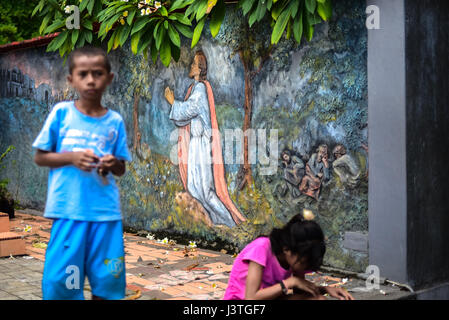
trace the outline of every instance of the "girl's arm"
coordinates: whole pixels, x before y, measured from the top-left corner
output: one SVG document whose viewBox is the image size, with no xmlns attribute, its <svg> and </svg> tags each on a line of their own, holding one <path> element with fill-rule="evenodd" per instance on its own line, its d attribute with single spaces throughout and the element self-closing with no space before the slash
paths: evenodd
<svg viewBox="0 0 449 320">
<path fill-rule="evenodd" d="M 269 287 L 260 290 L 260 285 L 261 285 L 264 267 L 255 262 L 251 261 L 249 263 L 247 278 L 246 280 L 245 299 L 248 300 L 270 300 L 278 298 L 283 295 L 282 287 L 279 283 Z M 313 296 L 318 296 L 320 293 L 318 287 L 303 278 L 302 279 L 296 276 L 292 276 L 287 279 L 283 280 L 284 285 L 289 291 L 297 288 L 309 293 Z"/>
<path fill-rule="evenodd" d="M 273 286 L 262 289 L 260 289 L 260 285 L 261 285 L 264 267 L 255 262 L 251 261 L 249 263 L 247 278 L 246 280 L 245 299 L 248 300 L 270 300 L 278 298 L 282 295 L 282 288 L 280 284 L 273 285 Z"/>
</svg>

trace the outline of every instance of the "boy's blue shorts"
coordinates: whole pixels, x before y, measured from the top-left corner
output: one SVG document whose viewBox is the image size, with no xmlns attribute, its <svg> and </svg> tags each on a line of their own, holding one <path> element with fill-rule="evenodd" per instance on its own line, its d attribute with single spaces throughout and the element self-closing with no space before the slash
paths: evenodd
<svg viewBox="0 0 449 320">
<path fill-rule="evenodd" d="M 125 297 L 126 283 L 122 221 L 93 222 L 64 219 L 55 219 L 52 226 L 51 237 L 46 252 L 42 288 L 44 300 L 84 300 L 83 290 L 85 276 L 87 276 L 93 295 L 105 299 L 121 299 Z"/>
</svg>

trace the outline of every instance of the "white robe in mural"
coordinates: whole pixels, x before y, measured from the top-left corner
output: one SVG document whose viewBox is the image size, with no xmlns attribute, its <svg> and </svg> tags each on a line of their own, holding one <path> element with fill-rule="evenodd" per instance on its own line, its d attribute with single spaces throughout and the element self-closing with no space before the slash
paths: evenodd
<svg viewBox="0 0 449 320">
<path fill-rule="evenodd" d="M 188 100 L 183 102 L 175 100 L 170 113 L 170 119 L 174 121 L 175 125 L 182 127 L 190 123 L 190 139 L 188 157 L 187 186 L 188 190 L 192 196 L 200 202 L 209 214 L 211 219 L 214 224 L 223 224 L 232 227 L 236 225 L 229 211 L 218 197 L 215 191 L 212 164 L 211 144 L 212 134 L 210 116 L 210 112 L 205 84 L 196 81 Z"/>
</svg>

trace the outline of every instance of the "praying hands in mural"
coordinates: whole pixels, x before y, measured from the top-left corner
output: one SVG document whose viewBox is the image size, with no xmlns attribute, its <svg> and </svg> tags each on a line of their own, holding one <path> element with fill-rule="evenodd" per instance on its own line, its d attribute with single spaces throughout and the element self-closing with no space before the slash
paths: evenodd
<svg viewBox="0 0 449 320">
<path fill-rule="evenodd" d="M 229 196 L 224 173 L 224 167 L 217 123 L 213 94 L 210 84 L 206 79 L 207 71 L 207 61 L 203 52 L 199 51 L 195 55 L 190 71 L 189 76 L 195 80 L 189 89 L 185 101 L 179 101 L 175 99 L 173 91 L 167 87 L 164 96 L 171 106 L 170 118 L 178 128 L 179 132 L 178 146 L 179 168 L 181 179 L 185 188 L 204 208 L 208 213 L 212 222 L 232 227 L 246 220 L 233 203 Z"/>
</svg>

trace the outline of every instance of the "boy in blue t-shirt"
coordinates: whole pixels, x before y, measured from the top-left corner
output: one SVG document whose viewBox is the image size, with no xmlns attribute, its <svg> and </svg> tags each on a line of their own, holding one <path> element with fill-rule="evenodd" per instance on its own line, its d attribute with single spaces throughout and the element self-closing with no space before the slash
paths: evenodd
<svg viewBox="0 0 449 320">
<path fill-rule="evenodd" d="M 42 285 L 43 299 L 84 299 L 83 292 L 85 275 L 87 276 L 92 290 L 93 299 L 122 299 L 126 292 L 123 233 L 119 194 L 113 175 L 122 176 L 125 172 L 125 161 L 131 160 L 126 141 L 126 134 L 123 119 L 118 113 L 101 105 L 102 94 L 113 79 L 111 67 L 106 54 L 101 48 L 85 47 L 74 50 L 68 58 L 69 70 L 68 81 L 78 93 L 79 100 L 60 102 L 54 106 L 33 145 L 36 149 L 35 162 L 40 166 L 50 167 L 45 217 L 54 219 L 49 243 L 47 247 Z"/>
</svg>

